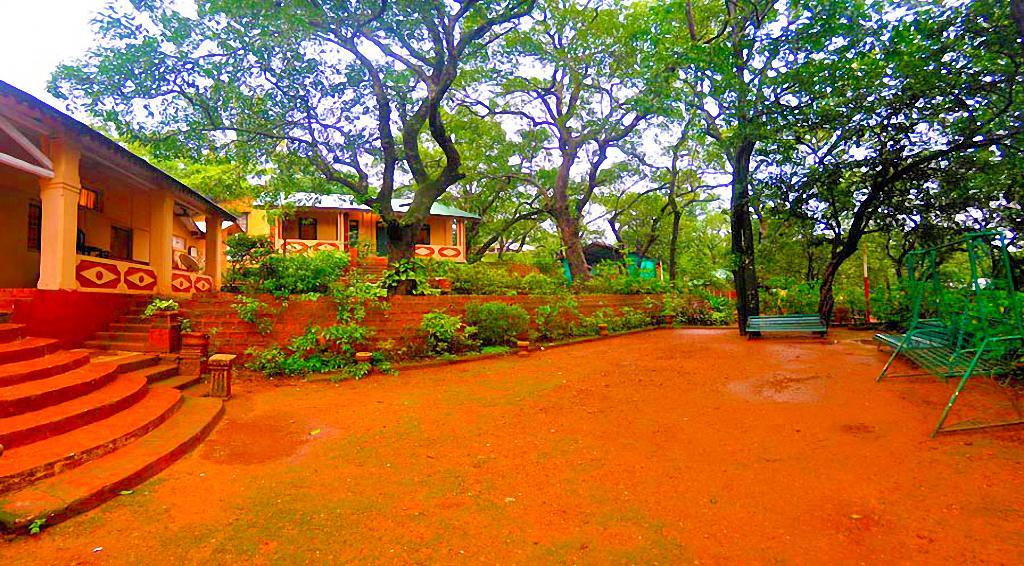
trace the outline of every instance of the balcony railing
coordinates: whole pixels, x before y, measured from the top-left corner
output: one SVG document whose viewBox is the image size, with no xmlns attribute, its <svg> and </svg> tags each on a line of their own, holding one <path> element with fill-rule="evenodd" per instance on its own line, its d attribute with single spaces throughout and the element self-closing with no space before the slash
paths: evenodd
<svg viewBox="0 0 1024 566">
<path fill-rule="evenodd" d="M 461 249 L 453 246 L 440 246 L 416 244 L 414 252 L 417 257 L 427 259 L 439 259 L 460 262 L 464 262 L 465 258 Z"/>
<path fill-rule="evenodd" d="M 277 245 L 278 249 L 290 253 L 303 253 L 313 251 L 321 251 L 325 250 L 342 251 L 345 249 L 344 242 L 333 240 L 312 240 L 289 239 L 285 240 L 278 240 Z"/>
</svg>

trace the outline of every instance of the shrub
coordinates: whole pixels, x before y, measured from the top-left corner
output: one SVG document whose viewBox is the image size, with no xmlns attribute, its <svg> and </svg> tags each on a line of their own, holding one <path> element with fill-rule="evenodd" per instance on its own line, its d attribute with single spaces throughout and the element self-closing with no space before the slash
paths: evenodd
<svg viewBox="0 0 1024 566">
<path fill-rule="evenodd" d="M 510 345 L 514 343 L 517 337 L 526 334 L 529 329 L 530 317 L 526 310 L 517 305 L 509 305 L 498 302 L 489 302 L 485 303 L 474 303 L 467 305 L 466 319 L 469 324 L 477 328 L 477 337 L 483 345 Z"/>
<path fill-rule="evenodd" d="M 734 318 L 734 304 L 730 299 L 713 295 L 703 290 L 697 290 L 690 293 L 669 293 L 665 294 L 660 314 L 672 316 L 677 323 L 690 325 L 709 326 L 721 326 L 731 323 Z"/>
<path fill-rule="evenodd" d="M 535 320 L 539 338 L 549 340 L 560 340 L 572 335 L 574 323 L 579 319 L 576 300 L 570 295 L 547 304 L 538 306 L 535 312 Z"/>
<path fill-rule="evenodd" d="M 660 280 L 651 278 L 645 278 L 636 273 L 631 273 L 623 262 L 605 261 L 594 266 L 591 279 L 581 285 L 584 290 L 591 293 L 618 294 L 645 294 L 664 293 L 670 285 Z"/>
<path fill-rule="evenodd" d="M 402 259 L 387 270 L 383 275 L 380 282 L 381 287 L 389 291 L 393 291 L 403 282 L 411 282 L 413 295 L 430 295 L 439 294 L 440 291 L 430 286 L 429 281 L 428 270 L 423 261 L 417 258 Z"/>
<path fill-rule="evenodd" d="M 224 282 L 225 286 L 248 292 L 256 292 L 260 284 L 267 276 L 265 262 L 267 258 L 275 254 L 272 240 L 265 236 L 251 236 L 245 233 L 238 233 L 226 239 L 226 259 L 231 264 L 225 275 Z"/>
<path fill-rule="evenodd" d="M 425 314 L 420 326 L 420 333 L 425 337 L 429 353 L 436 355 L 452 354 L 473 349 L 477 345 L 474 339 L 476 327 L 465 326 L 460 316 L 452 315 L 437 311 Z"/>
<path fill-rule="evenodd" d="M 346 254 L 336 251 L 325 250 L 306 254 L 274 254 L 265 259 L 267 276 L 260 284 L 260 291 L 281 297 L 290 295 L 315 293 L 320 294 L 328 293 L 333 285 L 340 279 L 348 267 L 350 260 Z"/>
<path fill-rule="evenodd" d="M 239 295 L 236 300 L 231 306 L 234 308 L 240 320 L 254 324 L 259 334 L 264 335 L 269 334 L 273 327 L 273 321 L 270 317 L 275 313 L 273 309 L 261 300 L 243 295 Z"/>
<path fill-rule="evenodd" d="M 519 287 L 523 294 L 538 295 L 555 295 L 567 293 L 568 289 L 563 278 L 558 279 L 544 275 L 540 273 L 530 273 L 520 278 L 519 283 Z"/>
</svg>

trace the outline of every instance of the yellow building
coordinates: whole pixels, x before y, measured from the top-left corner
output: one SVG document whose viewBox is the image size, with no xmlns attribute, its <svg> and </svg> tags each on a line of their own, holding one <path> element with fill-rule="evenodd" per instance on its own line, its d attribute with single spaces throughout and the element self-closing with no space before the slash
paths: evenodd
<svg viewBox="0 0 1024 566">
<path fill-rule="evenodd" d="M 4 216 L 4 230 L 0 231 L 0 248 L 5 252 L 0 267 L 0 289 L 23 288 L 117 294 L 154 294 L 181 295 L 219 289 L 222 264 L 222 227 L 236 221 L 233 215 L 98 132 L 28 94 L 0 80 L 0 210 Z"/>
<path fill-rule="evenodd" d="M 300 193 L 289 197 L 286 202 L 294 207 L 294 213 L 282 219 L 268 220 L 267 210 L 257 207 L 247 214 L 247 232 L 252 235 L 267 235 L 273 238 L 276 247 L 292 253 L 313 250 L 349 250 L 366 243 L 379 257 L 388 255 L 389 243 L 381 218 L 368 207 L 357 203 L 352 198 L 342 195 L 323 195 Z M 431 214 L 421 231 L 415 247 L 415 256 L 426 259 L 440 259 L 459 262 L 466 262 L 466 249 L 465 234 L 466 222 L 479 220 L 478 216 L 455 208 L 436 203 L 431 208 Z M 411 202 L 406 199 L 396 199 L 391 203 L 397 213 L 406 210 Z"/>
</svg>

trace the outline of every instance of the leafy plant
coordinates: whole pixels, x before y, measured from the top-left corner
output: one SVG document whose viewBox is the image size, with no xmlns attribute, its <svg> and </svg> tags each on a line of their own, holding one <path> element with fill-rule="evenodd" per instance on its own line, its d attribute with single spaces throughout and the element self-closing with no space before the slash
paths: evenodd
<svg viewBox="0 0 1024 566">
<path fill-rule="evenodd" d="M 182 318 L 179 322 L 179 328 L 182 333 L 188 332 L 192 332 L 193 328 L 193 325 L 191 320 L 187 318 Z"/>
<path fill-rule="evenodd" d="M 530 317 L 526 310 L 517 305 L 510 305 L 499 302 L 489 302 L 485 303 L 472 303 L 466 306 L 466 322 L 477 328 L 477 336 L 483 345 L 510 345 L 514 343 L 517 337 L 525 334 L 529 331 Z"/>
<path fill-rule="evenodd" d="M 576 300 L 571 296 L 566 296 L 537 307 L 535 311 L 535 321 L 539 338 L 547 340 L 560 340 L 572 335 L 574 323 L 579 319 Z"/>
<path fill-rule="evenodd" d="M 236 300 L 232 305 L 241 320 L 255 325 L 258 333 L 262 335 L 269 334 L 273 328 L 273 321 L 270 317 L 274 312 L 271 307 L 259 299 L 243 295 L 239 295 Z"/>
<path fill-rule="evenodd" d="M 47 522 L 47 518 L 37 518 L 31 522 L 28 528 L 28 533 L 31 535 L 35 535 L 39 534 Z"/>
<path fill-rule="evenodd" d="M 428 271 L 423 261 L 416 258 L 401 259 L 388 269 L 383 275 L 380 283 L 382 287 L 390 291 L 396 289 L 401 284 L 411 281 L 412 295 L 435 295 L 441 292 L 437 289 L 433 288 L 429 283 Z"/>
<path fill-rule="evenodd" d="M 429 352 L 435 355 L 451 354 L 474 349 L 479 344 L 473 339 L 477 328 L 470 326 L 466 326 L 460 316 L 435 311 L 425 314 L 420 325 L 420 333 L 424 336 Z"/>
<path fill-rule="evenodd" d="M 175 311 L 179 309 L 179 305 L 175 300 L 162 298 L 158 297 L 154 297 L 146 307 L 142 314 L 142 318 L 149 318 L 153 316 L 158 312 Z"/>
</svg>

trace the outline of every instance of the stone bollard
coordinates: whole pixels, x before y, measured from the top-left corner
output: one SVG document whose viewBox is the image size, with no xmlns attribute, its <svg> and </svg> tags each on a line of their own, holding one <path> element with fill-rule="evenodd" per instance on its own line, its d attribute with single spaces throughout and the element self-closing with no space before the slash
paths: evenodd
<svg viewBox="0 0 1024 566">
<path fill-rule="evenodd" d="M 530 342 L 526 341 L 517 341 L 518 352 L 518 356 L 523 357 L 527 357 L 529 354 Z"/>
<path fill-rule="evenodd" d="M 233 362 L 236 356 L 228 354 L 216 354 L 208 358 L 208 365 L 210 373 L 210 389 L 209 396 L 226 399 L 231 396 L 231 388 L 232 370 Z"/>
<path fill-rule="evenodd" d="M 598 325 L 598 332 L 599 336 L 608 336 L 609 332 L 608 329 L 608 325 L 604 323 L 602 323 Z"/>
<path fill-rule="evenodd" d="M 205 334 L 196 332 L 186 332 L 182 334 L 182 344 L 180 352 L 179 371 L 179 375 L 192 376 L 200 376 L 207 373 L 207 359 L 209 343 L 209 336 Z"/>
</svg>

